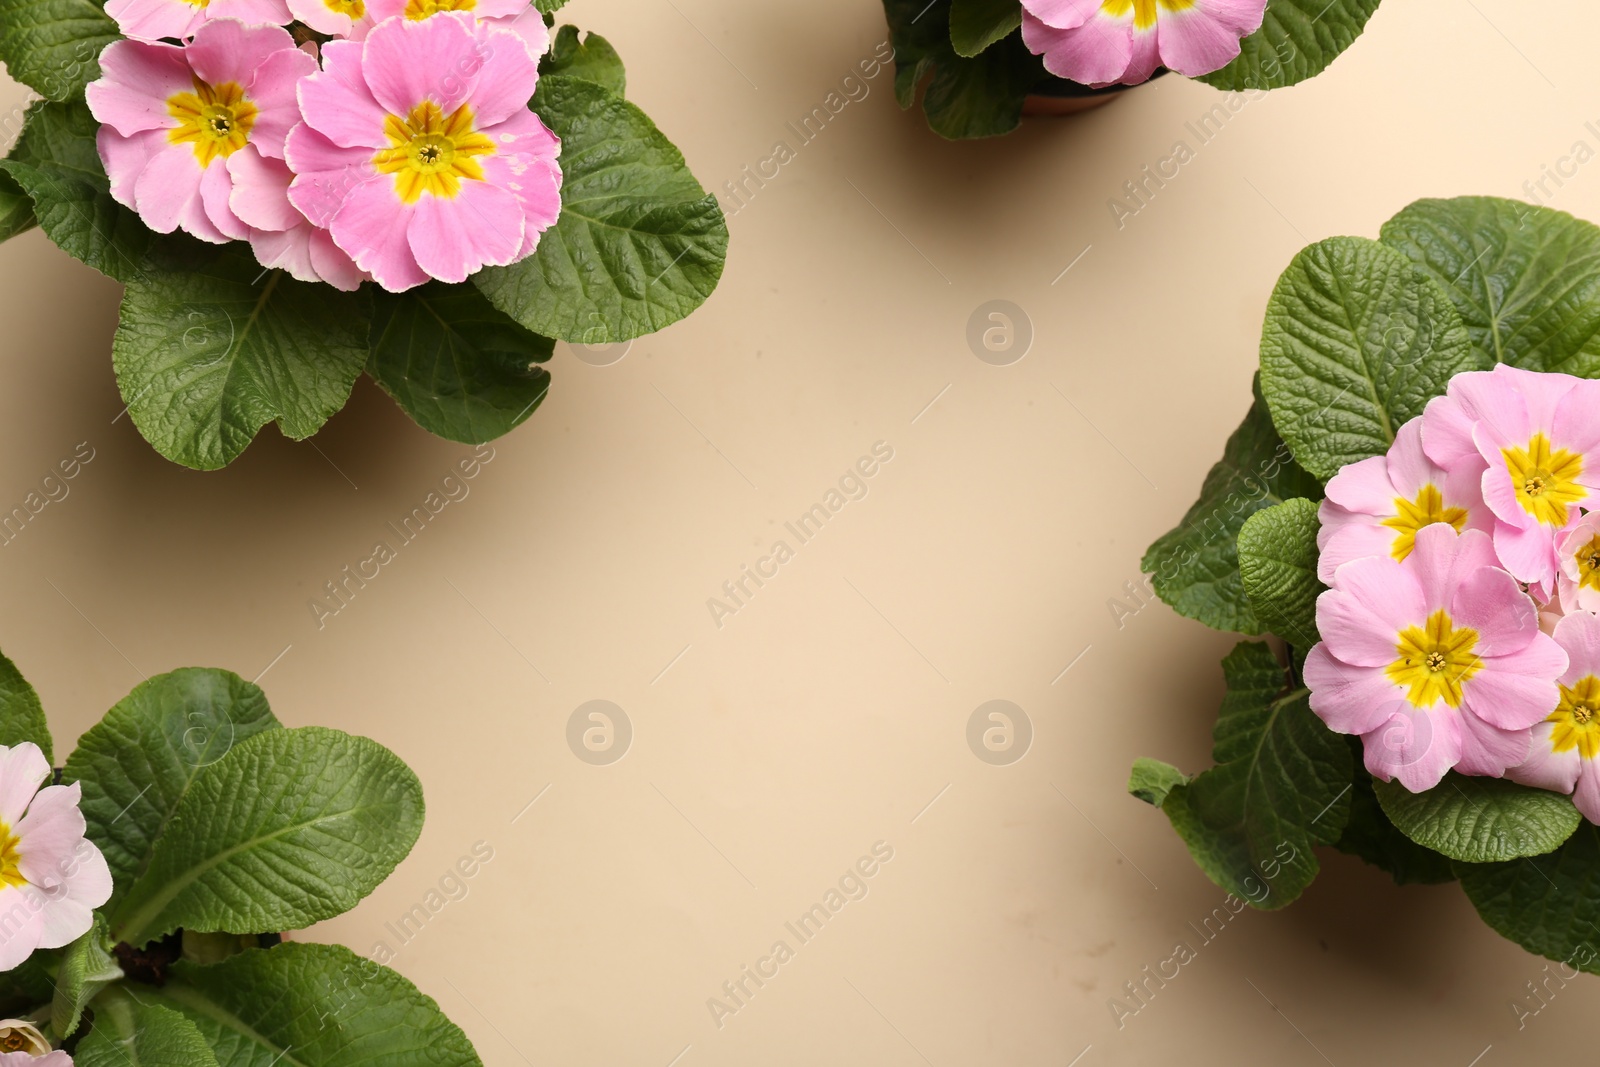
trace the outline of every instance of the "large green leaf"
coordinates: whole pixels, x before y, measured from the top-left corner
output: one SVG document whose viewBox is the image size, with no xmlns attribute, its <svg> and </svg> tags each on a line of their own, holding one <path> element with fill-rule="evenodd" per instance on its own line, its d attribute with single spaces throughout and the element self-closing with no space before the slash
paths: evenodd
<svg viewBox="0 0 1600 1067">
<path fill-rule="evenodd" d="M 1224 90 L 1269 89 L 1292 85 L 1319 74 L 1360 35 L 1372 13 L 1377 9 L 1379 0 L 1270 0 L 1260 30 L 1241 41 L 1241 54 L 1228 65 L 1199 79 Z"/>
<path fill-rule="evenodd" d="M 1553 209 L 1491 196 L 1417 200 L 1384 225 L 1380 240 L 1407 255 L 1444 290 L 1463 319 L 1475 346 L 1487 359 L 1537 371 L 1561 372 L 1589 377 L 1600 376 L 1600 227 Z"/>
<path fill-rule="evenodd" d="M 59 962 L 60 951 L 39 950 L 33 953 L 23 963 L 9 971 L 0 972 L 0 1017 L 19 1018 L 33 1013 L 36 1009 L 50 1004 L 54 994 L 54 981 L 50 972 Z"/>
<path fill-rule="evenodd" d="M 9 74 L 51 100 L 67 100 L 81 95 L 86 84 L 99 76 L 98 58 L 104 47 L 119 37 L 116 27 L 96 0 L 0 0 L 0 54 Z"/>
<path fill-rule="evenodd" d="M 1022 20 L 1022 7 L 1018 0 L 952 0 L 949 13 L 950 38 L 955 52 L 962 57 L 974 57 L 1018 29 Z"/>
<path fill-rule="evenodd" d="M 64 1040 L 76 1031 L 85 1007 L 105 987 L 123 977 L 123 972 L 108 949 L 108 930 L 103 916 L 96 912 L 91 929 L 64 948 L 56 978 L 51 1010 L 51 1026 L 58 1040 Z"/>
<path fill-rule="evenodd" d="M 554 342 L 529 332 L 494 306 L 475 287 L 434 282 L 402 294 L 379 293 L 375 298 L 368 372 L 422 428 L 451 440 L 476 445 L 500 436 L 523 422 L 547 395 L 551 374 L 537 365 L 552 357 Z"/>
<path fill-rule="evenodd" d="M 657 331 L 687 316 L 710 296 L 722 274 L 728 243 L 727 223 L 715 198 L 705 193 L 675 148 L 641 110 L 594 82 L 577 77 L 553 75 L 540 80 L 532 107 L 562 140 L 562 210 L 556 225 L 542 235 L 535 253 L 517 264 L 481 270 L 473 279 L 494 305 L 535 333 L 571 342 L 594 344 L 617 342 Z"/>
<path fill-rule="evenodd" d="M 113 278 L 126 282 L 135 276 L 155 238 L 134 212 L 114 201 L 96 146 L 96 133 L 99 127 L 82 99 L 68 103 L 38 102 L 29 108 L 22 138 L 1 166 L 33 202 L 32 212 L 47 236 L 67 253 Z"/>
<path fill-rule="evenodd" d="M 1442 291 L 1402 254 L 1383 244 L 1362 238 L 1334 237 L 1302 249 L 1281 276 L 1269 301 L 1261 343 L 1261 386 L 1274 423 L 1301 466 L 1325 481 L 1346 464 L 1386 451 L 1400 425 L 1421 413 L 1428 400 L 1443 393 L 1450 378 L 1460 371 L 1487 368 L 1489 362 L 1473 348 L 1462 320 Z"/>
<path fill-rule="evenodd" d="M 1362 740 L 1357 737 L 1347 737 L 1347 742 L 1352 750 L 1353 775 L 1349 818 L 1334 846 L 1341 851 L 1358 857 L 1390 874 L 1396 884 L 1437 884 L 1452 881 L 1456 877 L 1450 861 L 1440 854 L 1417 844 L 1396 829 L 1382 809 L 1374 792 L 1374 780 L 1362 763 Z"/>
<path fill-rule="evenodd" d="M 1223 457 L 1207 474 L 1198 500 L 1189 509 L 1178 526 L 1153 543 L 1142 560 L 1141 569 L 1152 576 L 1153 590 L 1176 611 L 1219 630 L 1258 634 L 1265 628 L 1252 608 L 1244 588 L 1237 553 L 1237 535 L 1248 518 L 1256 512 L 1294 498 L 1321 498 L 1321 485 L 1297 465 L 1273 427 L 1257 383 L 1253 387 L 1255 399 L 1245 419 L 1226 444 Z"/>
<path fill-rule="evenodd" d="M 33 742 L 39 746 L 47 762 L 54 764 L 52 736 L 38 695 L 9 658 L 0 654 L 0 745 L 14 746 L 22 742 Z"/>
<path fill-rule="evenodd" d="M 180 962 L 157 998 L 183 1012 L 204 1034 L 222 1067 L 269 1067 L 282 1061 L 305 1067 L 482 1067 L 466 1035 L 439 1010 L 437 1004 L 400 975 L 338 946 L 286 942 L 272 949 L 250 950 L 213 965 Z"/>
<path fill-rule="evenodd" d="M 604 38 L 593 32 L 581 35 L 576 25 L 562 25 L 554 36 L 549 50 L 540 61 L 539 68 L 541 76 L 564 75 L 595 82 L 619 97 L 625 96 L 626 76 L 622 59 L 613 46 Z"/>
<path fill-rule="evenodd" d="M 94 1027 L 78 1046 L 73 1061 L 76 1067 L 217 1067 L 217 1060 L 199 1029 L 180 1012 L 149 1001 L 153 998 L 143 990 L 137 996 L 119 987 L 102 994 L 94 1004 Z"/>
<path fill-rule="evenodd" d="M 167 458 L 197 469 L 218 469 L 236 458 L 265 424 L 275 420 L 283 434 L 296 440 L 311 436 L 344 404 L 367 359 L 371 296 L 365 292 L 345 293 L 326 285 L 296 281 L 280 270 L 264 270 L 244 247 L 200 247 L 197 242 L 176 242 L 175 262 L 162 262 L 129 280 L 113 345 L 113 362 L 122 396 L 136 425 L 148 441 Z"/>
<path fill-rule="evenodd" d="M 1455 870 L 1469 899 L 1488 926 L 1529 951 L 1593 974 L 1600 974 L 1600 828 L 1585 821 L 1554 854 L 1485 865 L 1458 863 Z"/>
<path fill-rule="evenodd" d="M 1312 848 L 1336 842 L 1350 811 L 1351 757 L 1344 740 L 1327 729 L 1310 709 L 1306 689 L 1284 692 L 1285 673 L 1266 644 L 1243 642 L 1222 662 L 1228 687 L 1214 731 L 1215 766 L 1186 783 L 1172 784 L 1162 806 L 1198 865 L 1217 885 L 1263 909 L 1277 909 L 1298 898 L 1320 869 Z"/>
<path fill-rule="evenodd" d="M 1239 532 L 1237 550 L 1241 579 L 1253 611 L 1266 630 L 1290 642 L 1296 649 L 1308 650 L 1318 639 L 1315 616 L 1316 599 L 1325 588 L 1317 576 L 1319 519 L 1317 503 L 1304 498 L 1295 498 L 1250 515 Z"/>
<path fill-rule="evenodd" d="M 181 927 L 205 932 L 260 933 L 298 929 L 347 911 L 383 881 L 414 844 L 423 823 L 423 795 L 416 777 L 400 759 L 376 742 L 318 726 L 263 732 L 234 746 L 222 760 L 200 770 L 157 844 L 148 867 L 113 914 L 113 925 L 120 937 L 136 947 Z"/>
<path fill-rule="evenodd" d="M 31 199 L 26 192 L 6 170 L 0 168 L 0 243 L 32 228 L 37 224 Z"/>
<path fill-rule="evenodd" d="M 1020 33 L 1012 33 L 970 59 L 957 54 L 952 39 L 951 0 L 884 0 L 894 51 L 896 70 L 895 91 L 901 107 L 909 109 L 915 102 L 919 86 L 927 82 L 922 105 L 931 130 L 948 140 L 1000 136 L 1018 128 L 1026 95 L 1048 78 L 1040 60 L 1022 45 Z"/>
<path fill-rule="evenodd" d="M 1413 794 L 1397 781 L 1373 783 L 1376 796 L 1393 825 L 1412 840 L 1447 857 L 1467 863 L 1489 863 L 1545 854 L 1559 847 L 1578 827 L 1582 818 L 1568 797 L 1503 779 L 1466 776 L 1451 772 L 1433 789 Z"/>
<path fill-rule="evenodd" d="M 64 768 L 64 780 L 80 782 L 88 837 L 100 847 L 113 875 L 115 890 L 106 910 L 113 910 L 135 880 L 147 867 L 156 844 L 201 772 L 224 757 L 237 743 L 279 726 L 260 688 L 228 671 L 188 667 L 152 678 L 135 688 L 82 736 Z"/>
</svg>

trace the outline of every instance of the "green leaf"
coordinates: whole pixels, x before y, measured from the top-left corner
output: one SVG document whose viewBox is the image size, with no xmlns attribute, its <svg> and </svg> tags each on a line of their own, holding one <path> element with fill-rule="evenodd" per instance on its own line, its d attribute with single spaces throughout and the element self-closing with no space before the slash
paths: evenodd
<svg viewBox="0 0 1600 1067">
<path fill-rule="evenodd" d="M 1386 451 L 1400 425 L 1421 413 L 1428 400 L 1443 393 L 1450 378 L 1460 371 L 1486 368 L 1489 364 L 1472 346 L 1463 322 L 1441 290 L 1398 251 L 1365 238 L 1334 237 L 1302 249 L 1281 276 L 1269 301 L 1261 344 L 1261 387 L 1276 427 L 1304 468 L 1325 481 L 1346 464 Z"/>
<path fill-rule="evenodd" d="M 927 81 L 922 106 L 931 130 L 948 140 L 999 136 L 1018 128 L 1026 95 L 1049 78 L 1037 56 L 1032 55 L 1022 43 L 1020 33 L 1010 34 L 972 59 L 957 55 L 952 39 L 952 8 L 949 0 L 883 0 L 894 47 L 897 99 L 903 109 L 913 106 L 919 85 Z"/>
<path fill-rule="evenodd" d="M 88 837 L 99 846 L 113 874 L 115 889 L 105 909 L 110 913 L 149 864 L 154 847 L 202 770 L 222 759 L 236 743 L 279 726 L 260 688 L 228 671 L 188 667 L 152 678 L 135 688 L 82 736 L 64 768 L 63 781 L 80 783 Z"/>
<path fill-rule="evenodd" d="M 1382 226 L 1381 240 L 1406 255 L 1443 289 L 1464 321 L 1474 345 L 1486 359 L 1536 371 L 1560 372 L 1587 377 L 1600 377 L 1600 227 L 1556 210 L 1491 196 L 1420 200 Z"/>
<path fill-rule="evenodd" d="M 593 82 L 570 76 L 550 76 L 540 80 L 532 107 L 562 140 L 562 210 L 556 225 L 542 235 L 535 253 L 515 265 L 483 269 L 473 279 L 494 305 L 535 333 L 571 342 L 598 344 L 622 341 L 659 330 L 687 316 L 709 297 L 722 275 L 729 235 L 718 201 L 702 189 L 678 152 L 641 110 Z"/>
<path fill-rule="evenodd" d="M 1160 807 L 1173 787 L 1187 783 L 1190 779 L 1176 768 L 1161 761 L 1141 756 L 1133 764 L 1128 784 L 1128 792 L 1145 803 Z"/>
<path fill-rule="evenodd" d="M 158 1004 L 144 1002 L 152 998 L 142 990 L 138 997 L 120 987 L 104 993 L 94 1004 L 94 1027 L 78 1046 L 73 1059 L 75 1067 L 218 1067 L 217 1059 L 198 1028 L 181 1013 Z"/>
<path fill-rule="evenodd" d="M 0 1017 L 18 1018 L 33 1014 L 35 1010 L 50 1003 L 54 993 L 54 982 L 50 972 L 59 961 L 60 951 L 39 950 L 33 953 L 23 963 L 9 971 L 0 972 Z"/>
<path fill-rule="evenodd" d="M 553 14 L 562 8 L 568 0 L 533 0 L 533 5 L 540 13 L 548 16 Z"/>
<path fill-rule="evenodd" d="M 1228 65 L 1198 79 L 1223 90 L 1270 89 L 1293 85 L 1321 73 L 1360 35 L 1380 0 L 1270 0 L 1260 30 L 1241 41 L 1241 54 Z"/>
<path fill-rule="evenodd" d="M 1482 865 L 1458 864 L 1456 869 L 1464 891 L 1486 923 L 1497 932 L 1531 952 L 1593 974 L 1600 974 L 1600 857 L 1600 828 L 1585 821 L 1559 849 L 1549 856 Z"/>
<path fill-rule="evenodd" d="M 156 845 L 148 868 L 115 912 L 112 924 L 122 939 L 137 947 L 181 927 L 205 932 L 260 933 L 299 929 L 347 911 L 383 881 L 415 843 L 423 821 L 421 784 L 402 760 L 374 741 L 319 727 L 266 731 L 237 744 L 221 761 L 201 769 Z"/>
<path fill-rule="evenodd" d="M 108 985 L 122 978 L 123 973 L 116 960 L 108 950 L 108 930 L 103 916 L 97 912 L 91 929 L 64 949 L 56 978 L 51 1010 L 51 1025 L 58 1042 L 70 1037 L 77 1029 L 86 1005 Z"/>
<path fill-rule="evenodd" d="M 1317 577 L 1319 520 L 1317 504 L 1306 498 L 1296 498 L 1252 514 L 1241 528 L 1236 546 L 1241 579 L 1253 611 L 1266 630 L 1281 637 L 1297 649 L 1308 649 L 1318 641 L 1315 613 L 1316 600 L 1325 587 Z"/>
<path fill-rule="evenodd" d="M 33 201 L 33 214 L 48 237 L 62 250 L 104 274 L 125 282 L 133 278 L 156 237 L 133 212 L 114 201 L 95 143 L 98 125 L 82 100 L 69 103 L 37 102 L 29 108 L 22 138 L 0 167 Z"/>
<path fill-rule="evenodd" d="M 952 0 L 949 18 L 950 36 L 954 51 L 960 56 L 969 58 L 976 56 L 1018 29 L 1022 21 L 1022 8 L 1018 0 Z"/>
<path fill-rule="evenodd" d="M 113 346 L 113 362 L 122 396 L 143 437 L 167 458 L 197 469 L 220 469 L 239 455 L 267 422 L 275 420 L 283 434 L 297 441 L 313 434 L 344 404 L 367 359 L 371 296 L 365 292 L 345 293 L 326 285 L 296 281 L 280 270 L 263 270 L 245 247 L 199 248 L 187 241 L 179 264 L 148 269 L 128 282 Z"/>
<path fill-rule="evenodd" d="M 1382 808 L 1396 828 L 1417 843 L 1450 858 L 1467 863 L 1489 863 L 1549 853 L 1572 835 L 1582 818 L 1567 796 L 1521 785 L 1505 779 L 1465 776 L 1451 772 L 1433 789 L 1413 794 L 1397 781 L 1374 783 L 1374 790 Z"/>
<path fill-rule="evenodd" d="M 550 49 L 539 63 L 540 76 L 560 75 L 571 76 L 596 83 L 619 97 L 625 96 L 626 76 L 621 57 L 606 39 L 593 32 L 584 34 L 581 41 L 578 27 L 569 24 L 562 26 L 553 38 Z"/>
<path fill-rule="evenodd" d="M 1207 474 L 1198 500 L 1189 509 L 1178 526 L 1153 543 L 1140 563 L 1158 596 L 1180 614 L 1220 630 L 1259 635 L 1265 627 L 1252 608 L 1244 588 L 1237 553 L 1237 536 L 1248 517 L 1261 510 L 1294 498 L 1321 498 L 1321 486 L 1298 465 L 1273 427 L 1257 383 L 1253 383 L 1254 402 L 1244 421 L 1226 443 L 1223 458 Z"/>
<path fill-rule="evenodd" d="M 39 746 L 47 762 L 54 764 L 53 743 L 47 720 L 37 693 L 8 657 L 0 654 L 0 744 L 9 747 L 24 742 L 33 742 Z"/>
<path fill-rule="evenodd" d="M 1214 731 L 1214 766 L 1187 783 L 1173 785 L 1162 806 L 1200 868 L 1219 886 L 1263 909 L 1282 908 L 1301 894 L 1320 868 L 1312 848 L 1336 842 L 1348 816 L 1351 773 L 1350 752 L 1342 738 L 1328 730 L 1310 709 L 1306 689 L 1284 692 L 1285 672 L 1265 644 L 1243 642 L 1222 662 L 1228 687 Z"/>
<path fill-rule="evenodd" d="M 474 287 L 434 282 L 402 294 L 379 293 L 375 298 L 368 372 L 424 430 L 454 441 L 477 445 L 505 434 L 525 420 L 549 392 L 550 373 L 538 365 L 552 356 L 555 342 L 529 332 L 496 308 Z"/>
<path fill-rule="evenodd" d="M 1356 737 L 1348 737 L 1354 768 L 1349 819 L 1334 846 L 1340 851 L 1355 856 L 1389 873 L 1396 884 L 1437 884 L 1453 881 L 1456 876 L 1449 860 L 1438 853 L 1418 845 L 1396 829 L 1382 809 L 1373 788 L 1374 780 L 1362 763 L 1362 741 Z"/>
<path fill-rule="evenodd" d="M 217 1054 L 221 1067 L 268 1067 L 289 1055 L 298 1067 L 349 1067 L 366 1064 L 388 1067 L 482 1067 L 465 1034 L 440 1011 L 436 1003 L 399 974 L 338 946 L 287 942 L 270 949 L 247 951 L 219 963 L 201 966 L 183 961 L 173 966 L 172 978 L 156 997 L 180 1010 L 197 1025 Z"/>
<path fill-rule="evenodd" d="M 6 170 L 0 168 L 0 243 L 35 227 L 37 223 L 33 213 L 32 201 Z"/>
<path fill-rule="evenodd" d="M 95 0 L 0 0 L 0 54 L 9 74 L 51 100 L 63 101 L 81 96 L 85 85 L 99 76 L 98 57 L 105 46 L 119 38 L 117 27 Z"/>
</svg>

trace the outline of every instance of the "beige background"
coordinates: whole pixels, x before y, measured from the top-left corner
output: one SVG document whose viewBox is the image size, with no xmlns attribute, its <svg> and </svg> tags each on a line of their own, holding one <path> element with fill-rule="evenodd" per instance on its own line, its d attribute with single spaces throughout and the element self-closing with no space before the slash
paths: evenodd
<svg viewBox="0 0 1600 1067">
<path fill-rule="evenodd" d="M 1520 1031 L 1511 1004 L 1543 964 L 1483 928 L 1456 887 L 1404 888 L 1336 853 L 1304 900 L 1285 913 L 1243 913 L 1119 1032 L 1106 1002 L 1221 903 L 1161 816 L 1122 792 L 1135 755 L 1205 767 L 1226 638 L 1155 605 L 1116 627 L 1109 609 L 1149 542 L 1178 519 L 1246 407 L 1260 319 L 1273 279 L 1302 244 L 1332 234 L 1365 234 L 1417 196 L 1514 195 L 1583 140 L 1600 149 L 1594 12 L 1584 1 L 1395 0 L 1327 75 L 1252 102 L 1120 231 L 1106 202 L 1222 98 L 1206 86 L 1169 77 L 1084 118 L 1037 121 L 998 143 L 945 144 L 895 107 L 885 72 L 736 217 L 725 283 L 704 310 L 599 369 L 558 351 L 550 399 L 418 541 L 319 631 L 307 600 L 410 511 L 469 449 L 427 437 L 368 383 L 313 442 L 291 445 L 271 429 L 226 473 L 192 474 L 160 459 L 123 418 L 108 359 L 118 288 L 30 235 L 0 247 L 0 504 L 9 509 L 81 441 L 96 458 L 0 557 L 1 644 L 36 684 L 65 743 L 146 675 L 196 663 L 258 676 L 285 722 L 330 724 L 378 738 L 415 766 L 428 791 L 430 821 L 411 859 L 357 911 L 310 933 L 367 951 L 480 839 L 495 856 L 395 959 L 471 1035 L 488 1065 L 972 1064 L 1327 1063 L 1513 1064 L 1592 1047 L 1595 980 L 1571 984 Z M 629 62 L 631 95 L 658 120 L 711 188 L 756 163 L 885 36 L 876 0 L 754 5 L 736 0 L 578 0 L 569 17 L 612 38 Z M 705 603 L 880 439 L 895 453 L 855 501 L 720 630 Z M 877 840 L 895 858 L 720 1029 L 705 1002 L 755 960 Z M 980 763 L 964 740 L 970 712 L 993 697 L 1016 701 L 1034 723 L 1033 749 L 1011 767 Z M 964 340 L 969 315 L 993 297 L 1024 307 L 1037 335 L 1027 357 L 1007 368 L 980 363 Z M 599 697 L 626 708 L 636 736 L 620 763 L 590 767 L 568 750 L 564 725 L 578 704 Z M 1600 219 L 1600 163 L 1579 169 L 1553 204 Z"/>
</svg>

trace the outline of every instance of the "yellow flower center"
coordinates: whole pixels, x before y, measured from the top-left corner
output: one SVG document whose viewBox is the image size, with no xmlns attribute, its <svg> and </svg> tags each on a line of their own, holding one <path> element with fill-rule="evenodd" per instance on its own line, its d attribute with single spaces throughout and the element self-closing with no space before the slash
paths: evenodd
<svg viewBox="0 0 1600 1067">
<path fill-rule="evenodd" d="M 245 97 L 242 87 L 231 81 L 213 87 L 195 78 L 195 92 L 178 92 L 166 100 L 168 112 L 179 124 L 168 132 L 168 140 L 175 144 L 192 143 L 199 164 L 203 168 L 220 155 L 225 158 L 245 146 L 260 110 Z"/>
<path fill-rule="evenodd" d="M 364 0 L 323 0 L 326 7 L 336 13 L 347 16 L 353 20 L 359 20 L 364 16 L 366 9 Z"/>
<path fill-rule="evenodd" d="M 9 1030 L 0 1036 L 0 1051 L 7 1052 L 32 1051 L 32 1042 L 23 1034 L 14 1030 Z"/>
<path fill-rule="evenodd" d="M 1561 697 L 1557 708 L 1546 719 L 1553 724 L 1551 742 L 1553 751 L 1558 753 L 1577 748 L 1582 759 L 1593 760 L 1600 754 L 1600 679 L 1593 675 L 1586 675 L 1573 686 L 1559 685 Z"/>
<path fill-rule="evenodd" d="M 19 851 L 20 841 L 6 824 L 0 822 L 0 886 L 21 887 L 28 884 L 27 879 L 20 873 L 20 855 Z"/>
<path fill-rule="evenodd" d="M 1560 527 L 1568 521 L 1568 507 L 1586 498 L 1587 490 L 1576 481 L 1584 471 L 1583 456 L 1563 449 L 1552 450 L 1548 437 L 1541 432 L 1534 435 L 1526 448 L 1507 448 L 1502 451 L 1518 502 L 1542 524 Z"/>
<path fill-rule="evenodd" d="M 463 105 L 446 118 L 435 102 L 427 100 L 413 108 L 407 120 L 390 114 L 385 121 L 385 133 L 393 147 L 380 150 L 372 159 L 377 172 L 395 175 L 396 192 L 404 203 L 415 203 L 425 191 L 433 196 L 451 198 L 459 194 L 461 179 L 483 180 L 485 174 L 475 156 L 492 155 L 496 148 L 489 137 L 473 130 L 473 115 L 469 106 Z"/>
<path fill-rule="evenodd" d="M 1394 498 L 1397 514 L 1391 518 L 1383 520 L 1382 525 L 1397 531 L 1391 549 L 1391 556 L 1398 561 L 1404 561 L 1413 550 L 1417 531 L 1433 523 L 1448 523 L 1459 533 L 1464 529 L 1468 516 L 1467 510 L 1459 507 L 1444 507 L 1441 490 L 1431 483 L 1420 489 L 1414 501 Z"/>
<path fill-rule="evenodd" d="M 1387 678 L 1406 689 L 1409 702 L 1416 707 L 1425 709 L 1442 700 L 1451 708 L 1459 708 L 1462 701 L 1462 686 L 1483 665 L 1474 650 L 1478 637 L 1477 632 L 1469 628 L 1456 628 L 1446 612 L 1441 609 L 1432 613 L 1423 627 L 1411 626 L 1397 633 L 1397 659 L 1385 669 Z"/>
<path fill-rule="evenodd" d="M 441 11 L 470 11 L 476 7 L 476 0 L 408 0 L 404 9 L 404 15 L 408 20 L 417 21 L 425 19 Z"/>
<path fill-rule="evenodd" d="M 1134 27 L 1139 30 L 1147 30 L 1155 26 L 1158 18 L 1158 10 L 1179 11 L 1193 7 L 1194 0 L 1102 0 L 1101 11 L 1105 14 L 1114 18 L 1122 18 L 1132 11 Z"/>
</svg>

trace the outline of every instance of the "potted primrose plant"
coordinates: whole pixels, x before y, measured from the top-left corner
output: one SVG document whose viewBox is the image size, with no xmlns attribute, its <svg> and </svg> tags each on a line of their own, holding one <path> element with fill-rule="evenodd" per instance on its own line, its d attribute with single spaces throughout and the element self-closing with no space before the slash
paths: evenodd
<svg viewBox="0 0 1600 1067">
<path fill-rule="evenodd" d="M 698 308 L 719 282 L 729 237 L 722 212 L 649 118 L 626 98 L 623 62 L 604 38 L 552 23 L 564 0 L 232 0 L 190 4 L 139 0 L 0 0 L 0 62 L 40 96 L 0 169 L 0 241 L 37 225 L 59 248 L 126 285 L 111 356 L 121 394 L 140 433 L 167 458 L 200 470 L 227 466 L 269 421 L 294 440 L 312 436 L 344 403 L 364 371 L 425 429 L 454 441 L 479 444 L 520 425 L 547 395 L 554 341 L 609 345 L 662 329 Z"/>
<path fill-rule="evenodd" d="M 1306 247 L 1282 275 L 1267 306 L 1254 403 L 1181 524 L 1152 545 L 1142 564 L 1153 590 L 1174 609 L 1216 629 L 1271 638 L 1240 643 L 1222 663 L 1227 689 L 1214 730 L 1216 766 L 1193 775 L 1151 758 L 1135 762 L 1129 791 L 1163 810 L 1201 868 L 1217 885 L 1263 909 L 1293 902 L 1317 875 L 1316 846 L 1331 846 L 1384 869 L 1399 883 L 1458 883 L 1487 925 L 1529 951 L 1598 974 L 1593 924 L 1600 898 L 1600 228 L 1553 209 L 1489 197 L 1418 201 L 1384 224 L 1379 240 L 1340 236 Z"/>
<path fill-rule="evenodd" d="M 981 138 L 1012 132 L 1024 116 L 1069 114 L 1104 104 L 1129 87 L 1171 71 L 1229 91 L 1258 91 L 1294 85 L 1321 72 L 1360 35 L 1379 0 L 1199 0 L 1179 4 L 1150 0 L 883 0 L 896 56 L 896 96 L 902 108 L 911 109 L 923 84 L 922 107 L 931 129 L 949 139 Z"/>
<path fill-rule="evenodd" d="M 0 658 L 0 1062 L 6 1067 L 125 1067 L 130 1064 L 217 1067 L 289 1062 L 316 1067 L 356 1064 L 477 1066 L 481 1063 L 464 1033 L 405 977 L 341 946 L 283 940 L 279 935 L 346 912 L 387 877 L 416 842 L 425 815 L 421 786 L 403 761 L 374 741 L 319 727 L 285 728 L 275 719 L 260 688 L 225 670 L 185 669 L 150 678 L 113 707 L 54 772 L 51 735 L 37 695 L 8 659 Z"/>
</svg>

